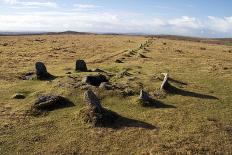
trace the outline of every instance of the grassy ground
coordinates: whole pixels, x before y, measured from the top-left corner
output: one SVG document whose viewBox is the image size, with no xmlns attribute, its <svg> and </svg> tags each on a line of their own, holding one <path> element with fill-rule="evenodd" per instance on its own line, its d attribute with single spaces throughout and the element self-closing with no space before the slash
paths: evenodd
<svg viewBox="0 0 232 155">
<path fill-rule="evenodd" d="M 100 35 L 61 35 L 45 36 L 34 36 L 0 37 L 0 154 L 232 154 L 232 83 L 232 55 L 230 46 L 209 44 L 205 43 L 143 37 Z M 137 93 L 132 97 L 122 97 L 118 95 L 110 95 L 106 92 L 101 93 L 103 106 L 108 108 L 122 116 L 116 123 L 116 128 L 95 128 L 83 123 L 77 113 L 86 105 L 83 101 L 83 89 L 72 87 L 81 80 L 81 78 L 90 73 L 78 73 L 74 72 L 75 59 L 84 59 L 90 69 L 99 68 L 115 74 L 126 69 L 132 74 L 128 77 L 119 78 L 115 76 L 110 79 L 111 83 L 128 87 Z M 39 117 L 25 116 L 25 112 L 31 107 L 38 95 L 50 93 L 64 95 L 73 102 L 76 106 L 52 111 L 48 115 Z M 18 78 L 22 73 L 34 70 L 35 61 L 43 61 L 47 66 L 49 72 L 59 77 L 50 82 L 33 80 L 23 81 Z M 187 83 L 187 86 L 171 82 L 174 87 L 183 90 L 178 94 L 169 94 L 165 97 L 156 97 L 162 81 L 156 79 L 164 72 L 168 72 L 173 79 Z M 135 103 L 141 88 L 148 90 L 152 96 L 163 104 L 160 108 L 148 107 L 141 107 Z M 10 97 L 15 93 L 23 93 L 27 97 L 23 100 L 15 100 Z M 138 48 L 147 41 L 148 48 Z M 115 63 L 116 59 L 121 59 L 125 63 Z M 147 58 L 142 58 L 139 54 L 143 54 Z M 68 77 L 67 72 L 73 72 Z M 97 93 L 99 88 L 94 88 Z"/>
</svg>

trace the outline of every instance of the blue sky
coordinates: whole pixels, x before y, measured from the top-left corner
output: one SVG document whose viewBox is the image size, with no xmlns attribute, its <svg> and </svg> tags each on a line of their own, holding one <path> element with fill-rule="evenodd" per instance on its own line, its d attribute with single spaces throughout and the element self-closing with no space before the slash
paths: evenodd
<svg viewBox="0 0 232 155">
<path fill-rule="evenodd" d="M 171 34 L 197 36 L 212 37 L 232 37 L 232 0 L 158 0 L 79 0 L 68 0 L 70 1 L 58 0 L 0 0 L 0 31 L 64 31 L 69 30 L 91 32 L 136 33 L 159 34 Z"/>
</svg>

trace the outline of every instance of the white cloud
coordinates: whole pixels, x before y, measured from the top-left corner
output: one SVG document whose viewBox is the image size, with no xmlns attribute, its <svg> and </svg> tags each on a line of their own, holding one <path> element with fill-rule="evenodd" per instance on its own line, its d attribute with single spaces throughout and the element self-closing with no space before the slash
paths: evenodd
<svg viewBox="0 0 232 155">
<path fill-rule="evenodd" d="M 13 14 L 3 15 L 5 14 L 0 15 L 0 31 L 59 31 L 72 30 L 79 31 L 98 32 L 133 33 L 144 33 L 167 34 L 194 35 L 199 36 L 199 35 L 218 34 L 232 36 L 232 17 L 223 17 L 225 18 L 213 17 L 211 16 L 201 20 L 194 17 L 184 16 L 177 18 L 167 18 L 147 17 L 141 14 L 123 13 L 115 12 L 117 13 L 98 11 L 89 12 L 87 11 L 64 11 L 60 12 L 50 11 L 45 12 L 28 12 Z"/>
<path fill-rule="evenodd" d="M 28 1 L 24 0 L 26 1 L 18 0 L 4 0 L 4 2 L 10 5 L 14 5 L 13 6 L 17 5 L 18 8 L 23 7 L 21 8 L 30 7 L 51 7 L 55 8 L 58 7 L 57 3 L 49 1 Z"/>
<path fill-rule="evenodd" d="M 75 7 L 79 9 L 92 9 L 100 7 L 95 5 L 89 4 L 74 4 L 74 8 Z"/>
<path fill-rule="evenodd" d="M 232 15 L 231 17 L 217 18 L 219 17 L 208 16 L 208 22 L 206 24 L 208 28 L 214 31 L 218 32 L 222 32 L 226 33 L 228 32 L 232 33 Z"/>
</svg>

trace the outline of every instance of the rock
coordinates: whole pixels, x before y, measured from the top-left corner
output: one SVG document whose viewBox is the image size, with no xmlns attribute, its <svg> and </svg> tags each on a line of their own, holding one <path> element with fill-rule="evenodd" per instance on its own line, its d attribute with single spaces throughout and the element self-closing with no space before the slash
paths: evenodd
<svg viewBox="0 0 232 155">
<path fill-rule="evenodd" d="M 23 74 L 18 78 L 24 80 L 29 80 L 33 79 L 34 72 L 28 72 Z"/>
<path fill-rule="evenodd" d="M 121 95 L 124 97 L 128 96 L 132 96 L 136 93 L 131 89 L 128 88 L 124 89 L 122 92 L 121 90 Z"/>
<path fill-rule="evenodd" d="M 118 59 L 114 61 L 117 63 L 122 63 L 124 62 Z"/>
<path fill-rule="evenodd" d="M 47 71 L 45 64 L 41 62 L 36 62 L 35 66 L 36 70 L 36 75 L 38 79 L 44 79 L 48 78 L 49 74 Z"/>
<path fill-rule="evenodd" d="M 130 74 L 127 70 L 123 70 L 123 71 L 117 74 L 118 79 L 119 78 L 122 78 L 126 76 L 131 76 L 133 74 Z"/>
<path fill-rule="evenodd" d="M 161 90 L 167 90 L 170 85 L 168 82 L 168 73 L 163 73 L 161 74 L 165 76 L 164 77 L 163 81 L 161 85 Z"/>
<path fill-rule="evenodd" d="M 99 87 L 100 88 L 105 90 L 109 90 L 113 88 L 112 87 L 108 82 L 102 82 Z"/>
<path fill-rule="evenodd" d="M 88 71 L 87 68 L 86 64 L 84 60 L 77 60 L 76 63 L 76 70 L 75 68 L 76 71 L 87 72 Z"/>
<path fill-rule="evenodd" d="M 72 103 L 63 97 L 62 96 L 52 95 L 43 95 L 45 96 L 41 96 L 36 100 L 34 106 L 33 104 L 33 109 L 42 110 L 50 111 L 56 109 L 64 107 L 67 107 L 74 104 Z"/>
<path fill-rule="evenodd" d="M 150 100 L 150 96 L 149 95 L 146 91 L 142 90 L 140 92 L 139 99 L 143 101 L 149 101 Z"/>
<path fill-rule="evenodd" d="M 146 56 L 140 53 L 138 55 L 139 58 L 148 58 Z"/>
<path fill-rule="evenodd" d="M 99 111 L 97 112 L 101 112 L 103 108 L 102 107 L 100 101 L 97 97 L 92 90 L 88 89 L 90 90 L 87 90 L 84 94 L 84 99 L 87 104 L 91 107 L 95 108 Z"/>
<path fill-rule="evenodd" d="M 25 95 L 18 93 L 17 93 L 13 95 L 12 98 L 13 99 L 25 99 L 26 98 Z"/>
<path fill-rule="evenodd" d="M 95 86 L 101 86 L 99 85 L 103 82 L 108 82 L 108 79 L 106 78 L 107 77 L 101 74 L 97 75 L 94 76 L 92 75 L 87 76 L 82 79 L 82 82 L 85 83 Z"/>
</svg>

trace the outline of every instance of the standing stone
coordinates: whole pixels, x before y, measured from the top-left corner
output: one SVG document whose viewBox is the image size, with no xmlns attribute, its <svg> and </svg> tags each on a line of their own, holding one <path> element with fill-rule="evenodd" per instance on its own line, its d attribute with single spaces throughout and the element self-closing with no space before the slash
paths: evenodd
<svg viewBox="0 0 232 155">
<path fill-rule="evenodd" d="M 36 62 L 35 66 L 36 70 L 36 74 L 38 79 L 43 79 L 48 77 L 48 74 L 45 64 L 41 62 Z"/>
<path fill-rule="evenodd" d="M 86 64 L 84 60 L 77 60 L 76 63 L 76 70 L 75 68 L 76 71 L 87 72 L 88 71 L 87 68 Z"/>
<path fill-rule="evenodd" d="M 100 101 L 97 97 L 92 90 L 87 90 L 84 94 L 84 99 L 85 101 L 90 107 L 97 108 L 98 111 L 101 112 L 103 108 L 102 107 Z"/>
<path fill-rule="evenodd" d="M 168 73 L 163 73 L 161 74 L 165 76 L 164 77 L 163 81 L 161 85 L 161 88 L 159 89 L 163 90 L 167 90 L 170 85 L 168 82 Z"/>
<path fill-rule="evenodd" d="M 142 101 L 149 101 L 150 100 L 150 96 L 149 95 L 146 91 L 142 90 L 141 89 L 139 99 Z"/>
</svg>

